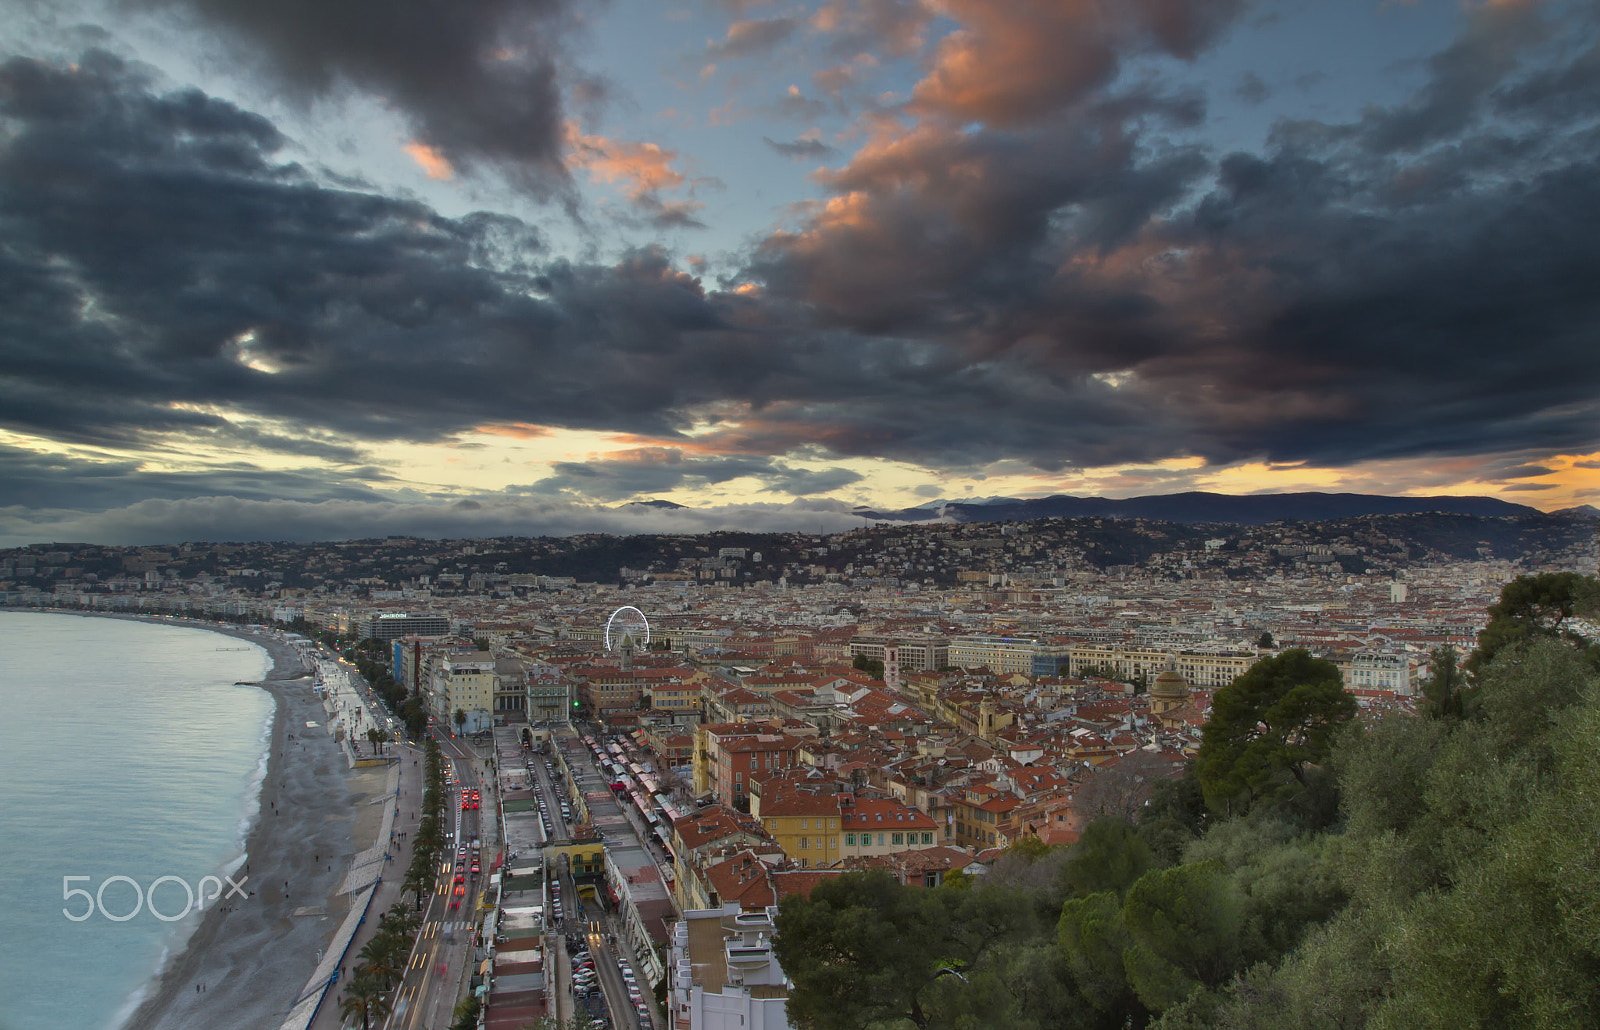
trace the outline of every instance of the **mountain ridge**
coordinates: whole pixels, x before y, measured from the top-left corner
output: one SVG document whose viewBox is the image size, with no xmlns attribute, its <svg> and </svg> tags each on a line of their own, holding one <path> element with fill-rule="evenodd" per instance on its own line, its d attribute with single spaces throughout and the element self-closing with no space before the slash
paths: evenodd
<svg viewBox="0 0 1600 1030">
<path fill-rule="evenodd" d="M 1235 495 L 1190 490 L 1182 493 L 1149 495 L 1121 499 L 1064 495 L 1027 499 L 1000 498 L 978 503 L 952 502 L 938 508 L 856 509 L 854 513 L 864 518 L 885 521 L 916 522 L 944 518 L 961 523 L 1019 521 L 1042 518 L 1072 518 L 1094 516 L 1121 518 L 1143 518 L 1184 524 L 1215 523 L 1258 525 L 1283 521 L 1315 522 L 1368 515 L 1418 514 L 1432 512 L 1490 517 L 1546 514 L 1533 507 L 1484 496 L 1401 496 L 1352 493 L 1305 492 Z M 1569 509 L 1561 514 L 1583 514 L 1582 509 Z"/>
</svg>

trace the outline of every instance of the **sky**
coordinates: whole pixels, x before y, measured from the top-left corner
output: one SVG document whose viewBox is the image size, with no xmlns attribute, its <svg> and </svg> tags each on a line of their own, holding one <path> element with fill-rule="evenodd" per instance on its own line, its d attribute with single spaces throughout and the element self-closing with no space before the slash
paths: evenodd
<svg viewBox="0 0 1600 1030">
<path fill-rule="evenodd" d="M 1600 499 L 1600 3 L 1590 0 L 417 0 L 0 0 L 0 543 L 101 542 L 817 529 L 861 524 L 850 511 L 998 497 L 1312 490 L 1495 496 L 1551 511 Z"/>
</svg>

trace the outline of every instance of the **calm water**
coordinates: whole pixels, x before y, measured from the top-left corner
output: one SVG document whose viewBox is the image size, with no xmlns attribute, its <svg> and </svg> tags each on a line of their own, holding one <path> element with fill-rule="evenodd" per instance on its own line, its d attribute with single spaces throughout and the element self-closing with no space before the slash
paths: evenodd
<svg viewBox="0 0 1600 1030">
<path fill-rule="evenodd" d="M 274 702 L 266 692 L 234 682 L 260 679 L 271 665 L 264 649 L 226 636 L 185 627 L 63 615 L 0 612 L 0 928 L 0 1030 L 107 1030 L 129 1016 L 168 954 L 179 951 L 198 918 L 193 913 L 168 923 L 137 904 L 153 883 L 155 908 L 165 917 L 178 916 L 201 878 L 237 872 L 245 831 L 255 816 Z"/>
</svg>

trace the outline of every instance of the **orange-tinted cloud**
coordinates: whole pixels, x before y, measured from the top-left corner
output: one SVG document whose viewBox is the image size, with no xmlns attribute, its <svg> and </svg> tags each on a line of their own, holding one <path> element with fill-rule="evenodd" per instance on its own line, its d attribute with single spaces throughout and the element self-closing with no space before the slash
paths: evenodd
<svg viewBox="0 0 1600 1030">
<path fill-rule="evenodd" d="M 1005 4 L 980 0 L 942 0 L 942 12 L 963 26 L 940 41 L 931 71 L 913 90 L 914 103 L 921 111 L 1000 125 L 1019 124 L 1069 105 L 1112 78 L 1126 53 L 1152 49 L 1187 58 L 1194 56 L 1242 7 L 1240 0 L 1009 0 Z"/>
<path fill-rule="evenodd" d="M 532 424 L 518 422 L 516 423 L 493 423 L 483 424 L 473 427 L 476 432 L 492 435 L 520 439 L 531 439 L 552 436 L 552 430 L 546 427 Z"/>
<path fill-rule="evenodd" d="M 417 141 L 411 141 L 403 147 L 404 152 L 420 166 L 430 179 L 445 181 L 454 178 L 454 170 L 451 164 L 439 150 Z"/>
<path fill-rule="evenodd" d="M 594 181 L 622 184 L 631 200 L 637 201 L 662 190 L 676 189 L 686 182 L 685 176 L 671 166 L 678 155 L 676 151 L 665 149 L 654 143 L 626 141 L 582 133 L 576 123 L 567 123 L 568 166 L 586 169 Z"/>
</svg>

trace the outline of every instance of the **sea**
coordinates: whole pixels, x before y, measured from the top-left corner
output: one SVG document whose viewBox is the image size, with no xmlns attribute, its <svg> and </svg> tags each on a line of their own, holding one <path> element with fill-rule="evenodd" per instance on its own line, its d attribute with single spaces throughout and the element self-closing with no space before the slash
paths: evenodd
<svg viewBox="0 0 1600 1030">
<path fill-rule="evenodd" d="M 257 814 L 275 703 L 266 691 L 236 682 L 262 680 L 271 663 L 265 648 L 229 636 L 181 625 L 44 613 L 0 612 L 0 1030 L 112 1030 L 126 1021 L 198 924 L 202 908 L 239 879 L 245 836 Z"/>
</svg>

